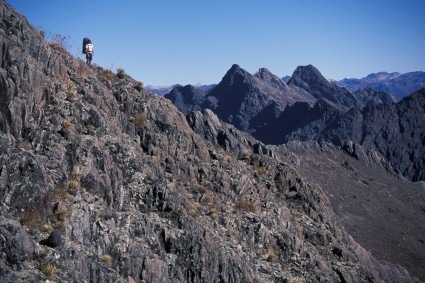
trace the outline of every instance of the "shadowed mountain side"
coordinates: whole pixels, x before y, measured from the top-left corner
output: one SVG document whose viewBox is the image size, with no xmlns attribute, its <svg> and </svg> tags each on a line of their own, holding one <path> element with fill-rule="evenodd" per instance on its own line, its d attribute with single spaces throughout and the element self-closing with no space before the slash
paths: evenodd
<svg viewBox="0 0 425 283">
<path fill-rule="evenodd" d="M 367 88 L 355 91 L 353 94 L 362 104 L 367 105 L 371 105 L 386 104 L 390 105 L 398 102 L 398 99 L 394 97 L 394 96 L 383 91 L 376 90 L 372 88 L 368 87 Z"/>
<path fill-rule="evenodd" d="M 315 140 L 319 138 L 321 134 L 331 122 L 339 118 L 342 114 L 339 110 L 333 107 L 330 103 L 325 100 L 318 100 L 313 107 L 312 107 L 306 103 L 297 103 L 292 106 L 288 106 L 280 116 L 272 122 L 253 134 L 258 139 L 267 144 L 282 144 L 292 140 L 299 140 L 304 141 L 311 140 Z"/>
<path fill-rule="evenodd" d="M 293 85 L 303 89 L 309 93 L 317 99 L 324 99 L 328 101 L 336 107 L 345 112 L 346 111 L 354 107 L 360 109 L 364 106 L 360 103 L 352 93 L 344 88 L 334 85 L 324 78 L 321 74 L 316 68 L 311 65 L 305 66 L 299 66 L 294 72 L 288 84 L 289 86 Z"/>
<path fill-rule="evenodd" d="M 192 111 L 202 110 L 200 106 L 205 100 L 206 92 L 202 90 L 191 85 L 187 85 L 185 86 L 178 86 L 172 89 L 173 90 L 164 96 L 164 97 L 168 99 L 182 112 L 186 114 Z"/>
<path fill-rule="evenodd" d="M 405 176 L 415 181 L 421 180 L 425 180 L 425 88 L 405 98 L 396 104 L 390 105 L 383 104 L 367 106 L 361 112 L 349 112 L 344 115 L 327 130 L 323 134 L 326 140 L 332 140 L 338 145 L 350 140 L 360 144 L 367 148 L 375 149 L 386 157 L 391 163 L 396 168 Z"/>
<path fill-rule="evenodd" d="M 278 106 L 281 111 L 288 105 L 291 105 L 297 101 L 305 101 L 312 102 L 311 97 L 306 97 L 301 95 L 289 87 L 277 77 L 272 74 L 266 69 L 261 69 L 253 76 L 239 66 L 235 64 L 230 69 L 223 78 L 221 82 L 207 94 L 207 99 L 201 108 L 208 108 L 212 110 L 224 121 L 232 124 L 239 129 L 249 132 L 253 130 L 250 124 L 251 120 L 258 115 L 261 111 L 272 103 Z"/>
</svg>

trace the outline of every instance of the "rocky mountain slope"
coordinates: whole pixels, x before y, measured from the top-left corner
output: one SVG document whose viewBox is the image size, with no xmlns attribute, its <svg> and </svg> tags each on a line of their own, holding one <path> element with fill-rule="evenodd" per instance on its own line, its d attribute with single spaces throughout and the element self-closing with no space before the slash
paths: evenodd
<svg viewBox="0 0 425 283">
<path fill-rule="evenodd" d="M 349 140 L 360 144 L 367 148 L 371 148 L 375 149 L 383 155 L 405 176 L 414 181 L 425 180 L 424 162 L 425 152 L 425 88 L 403 99 L 396 104 L 389 105 L 385 104 L 373 105 L 366 107 L 361 111 L 352 111 L 345 114 L 330 128 L 326 130 L 322 134 L 325 140 L 333 140 L 337 145 Z"/>
<path fill-rule="evenodd" d="M 363 106 L 352 93 L 344 88 L 336 86 L 332 84 L 322 76 L 320 72 L 312 64 L 307 66 L 301 66 L 296 69 L 291 77 L 290 82 L 289 80 L 288 85 L 293 85 L 298 87 L 309 93 L 316 99 L 322 99 L 326 100 L 336 108 L 340 109 L 343 111 L 347 111 L 352 108 L 360 108 Z"/>
<path fill-rule="evenodd" d="M 331 142 L 339 147 L 348 141 L 353 141 L 368 149 L 373 149 L 379 152 L 389 160 L 394 168 L 398 169 L 405 176 L 414 181 L 425 180 L 424 167 L 425 146 L 424 142 L 425 104 L 425 88 L 394 104 L 391 97 L 386 94 L 369 89 L 356 92 L 355 94 L 361 100 L 361 96 L 368 95 L 377 99 L 369 99 L 368 105 L 360 110 L 356 108 L 344 113 L 325 100 L 319 100 L 314 107 L 301 103 L 288 108 L 278 117 L 253 135 L 260 140 L 269 144 L 281 144 L 295 140 L 306 141 L 311 140 Z"/>
<path fill-rule="evenodd" d="M 425 278 L 425 238 L 425 182 L 409 182 L 393 169 L 383 156 L 373 150 L 366 150 L 358 144 L 349 141 L 340 148 L 328 143 L 304 142 L 294 141 L 279 147 L 278 151 L 290 158 L 297 171 L 310 182 L 320 185 L 329 199 L 340 221 L 351 235 L 378 258 L 403 265 L 412 273 L 421 278 Z"/>
<path fill-rule="evenodd" d="M 191 85 L 184 86 L 179 86 L 175 87 L 168 93 L 164 97 L 170 100 L 178 109 L 184 113 L 189 113 L 193 111 L 202 110 L 201 106 L 204 102 L 206 98 L 206 92 L 199 88 L 197 88 Z"/>
<path fill-rule="evenodd" d="M 344 87 L 353 92 L 359 90 L 364 89 L 370 87 L 374 89 L 383 91 L 393 95 L 400 99 L 420 89 L 425 87 L 425 72 L 417 71 L 419 72 L 412 72 L 401 74 L 396 72 L 394 73 L 381 72 L 379 73 L 374 73 L 360 79 L 345 79 L 338 81 L 334 81 L 335 84 L 339 86 Z"/>
<path fill-rule="evenodd" d="M 231 67 L 218 85 L 208 92 L 206 100 L 201 106 L 204 109 L 208 108 L 212 110 L 224 121 L 232 124 L 239 129 L 247 132 L 251 132 L 256 130 L 251 127 L 250 122 L 265 108 L 273 103 L 282 111 L 287 105 L 291 105 L 298 101 L 305 101 L 312 102 L 314 98 L 302 95 L 289 87 L 281 80 L 266 69 L 260 69 L 256 74 L 252 75 L 236 64 Z"/>
<path fill-rule="evenodd" d="M 74 58 L 58 45 L 46 43 L 41 34 L 2 0 L 0 4 L 0 103 L 0 278 L 2 282 L 60 281 L 65 282 L 323 282 L 415 282 L 402 267 L 376 260 L 353 239 L 338 222 L 326 197 L 320 188 L 309 183 L 288 163 L 292 160 L 276 153 L 251 137 L 220 121 L 211 111 L 195 112 L 187 118 L 169 101 L 145 91 L 138 82 L 127 76 L 121 78 L 99 67 L 88 67 L 81 60 Z"/>
</svg>

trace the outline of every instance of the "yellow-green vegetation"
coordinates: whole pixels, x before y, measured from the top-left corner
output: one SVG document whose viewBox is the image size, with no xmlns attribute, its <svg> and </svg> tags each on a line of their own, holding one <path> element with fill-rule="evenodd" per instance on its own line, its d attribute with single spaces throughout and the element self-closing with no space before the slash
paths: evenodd
<svg viewBox="0 0 425 283">
<path fill-rule="evenodd" d="M 120 68 L 117 69 L 117 77 L 121 79 L 123 79 L 125 77 L 125 73 L 124 69 L 120 67 Z"/>
<path fill-rule="evenodd" d="M 205 187 L 201 186 L 197 186 L 196 191 L 197 192 L 201 194 L 202 194 L 206 193 L 207 189 Z"/>
<path fill-rule="evenodd" d="M 105 254 L 101 256 L 101 260 L 107 265 L 109 266 L 112 262 L 112 257 L 110 255 L 106 254 Z"/>
<path fill-rule="evenodd" d="M 86 126 L 87 130 L 91 131 L 95 131 L 96 130 L 96 126 L 93 125 L 93 124 L 89 124 Z"/>
<path fill-rule="evenodd" d="M 251 155 L 251 154 L 250 150 L 246 149 L 244 149 L 242 153 L 242 159 L 249 159 Z"/>
<path fill-rule="evenodd" d="M 141 114 L 137 114 L 135 115 L 134 116 L 134 120 L 133 120 L 135 127 L 136 130 L 140 130 L 140 129 L 144 128 L 146 122 L 146 118 L 145 115 Z"/>
<path fill-rule="evenodd" d="M 50 41 L 48 45 L 58 50 L 63 52 L 64 51 L 69 52 L 66 50 L 70 50 L 71 46 L 69 42 L 70 40 L 70 36 L 63 35 L 59 33 L 53 33 L 49 32 L 47 36 L 47 40 Z"/>
<path fill-rule="evenodd" d="M 240 199 L 236 204 L 236 208 L 243 211 L 248 212 L 256 212 L 256 206 L 252 202 L 248 202 L 242 199 Z"/>
<path fill-rule="evenodd" d="M 55 187 L 53 190 L 52 197 L 52 201 L 68 201 L 71 197 L 66 189 L 59 187 Z"/>
<path fill-rule="evenodd" d="M 51 41 L 53 42 L 49 42 L 49 46 L 61 52 L 65 52 L 68 51 L 57 42 Z"/>
<path fill-rule="evenodd" d="M 266 167 L 262 166 L 258 166 L 257 168 L 256 166 L 256 173 L 260 176 L 262 176 L 267 175 L 267 171 L 268 172 Z"/>
<path fill-rule="evenodd" d="M 56 211 L 56 215 L 60 217 L 61 217 L 67 214 L 68 210 L 66 207 L 61 207 Z"/>
<path fill-rule="evenodd" d="M 68 184 L 68 188 L 72 191 L 73 191 L 79 187 L 80 185 L 79 178 L 80 180 L 80 175 L 76 174 L 77 175 L 72 175 L 71 180 Z"/>
<path fill-rule="evenodd" d="M 67 96 L 67 100 L 71 102 L 75 101 L 77 97 L 77 94 L 76 90 L 70 87 L 68 89 Z"/>
<path fill-rule="evenodd" d="M 80 184 L 78 180 L 71 180 L 68 184 L 68 186 L 70 190 L 74 190 L 79 187 Z"/>
<path fill-rule="evenodd" d="M 98 217 L 104 219 L 106 219 L 108 214 L 106 210 L 100 210 L 99 213 Z"/>
<path fill-rule="evenodd" d="M 32 148 L 32 147 L 31 143 L 27 142 L 28 141 L 24 141 L 20 143 L 19 142 L 19 147 L 22 149 L 27 150 L 31 150 Z"/>
<path fill-rule="evenodd" d="M 65 129 L 65 130 L 70 128 L 71 124 L 72 123 L 68 120 L 64 120 L 62 124 L 63 129 Z"/>
<path fill-rule="evenodd" d="M 32 230 L 39 229 L 41 228 L 43 222 L 41 212 L 37 210 L 33 210 L 35 211 L 25 211 L 20 213 L 19 216 L 21 225 L 22 225 Z"/>
<path fill-rule="evenodd" d="M 277 258 L 277 256 L 275 252 L 273 251 L 275 250 L 269 249 L 266 256 L 266 260 L 270 262 L 274 262 Z"/>
<path fill-rule="evenodd" d="M 116 75 L 109 69 L 96 68 L 96 73 L 99 80 L 104 81 L 102 80 L 113 81 L 117 79 Z"/>
<path fill-rule="evenodd" d="M 42 270 L 43 274 L 49 279 L 51 279 L 54 275 L 56 271 L 56 268 L 50 263 L 49 263 L 45 265 Z"/>
<path fill-rule="evenodd" d="M 50 234 L 54 229 L 52 225 L 48 224 L 44 224 L 43 227 L 43 231 L 46 233 Z"/>
<path fill-rule="evenodd" d="M 210 216 L 213 220 L 217 220 L 218 218 L 218 211 L 216 207 L 213 203 L 209 203 L 208 206 L 209 206 Z"/>
<path fill-rule="evenodd" d="M 139 82 L 133 87 L 138 91 L 141 92 L 143 89 L 143 83 Z"/>
</svg>

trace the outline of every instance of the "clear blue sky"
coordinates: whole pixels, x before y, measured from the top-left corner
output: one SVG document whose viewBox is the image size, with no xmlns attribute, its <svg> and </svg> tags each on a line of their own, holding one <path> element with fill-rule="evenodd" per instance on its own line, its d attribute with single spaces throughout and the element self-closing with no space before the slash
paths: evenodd
<svg viewBox="0 0 425 283">
<path fill-rule="evenodd" d="M 147 85 L 157 85 L 209 83 L 218 83 L 234 62 L 253 74 L 262 66 L 279 76 L 291 75 L 297 66 L 311 64 L 318 68 L 325 77 L 335 79 L 350 77 L 360 78 L 377 71 L 400 72 L 425 71 L 425 0 L 243 0 L 151 0 L 89 1 L 75 0 L 71 1 L 45 0 L 6 0 L 36 27 L 50 33 L 59 33 L 70 37 L 71 52 L 81 58 L 81 43 L 83 36 L 92 38 L 95 48 L 95 56 L 93 62 L 105 68 L 122 67 L 128 74 Z"/>
</svg>

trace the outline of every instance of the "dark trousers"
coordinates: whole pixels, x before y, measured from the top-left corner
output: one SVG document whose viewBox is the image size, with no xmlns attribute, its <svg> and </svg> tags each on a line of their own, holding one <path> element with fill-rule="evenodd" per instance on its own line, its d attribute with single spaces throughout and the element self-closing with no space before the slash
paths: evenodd
<svg viewBox="0 0 425 283">
<path fill-rule="evenodd" d="M 87 52 L 86 55 L 86 62 L 87 64 L 91 64 L 92 59 L 93 55 L 92 53 Z"/>
</svg>

